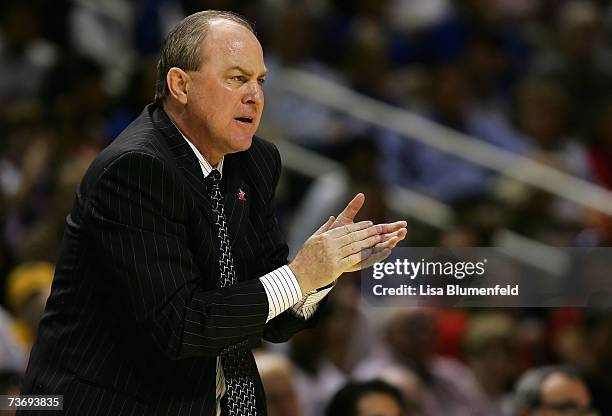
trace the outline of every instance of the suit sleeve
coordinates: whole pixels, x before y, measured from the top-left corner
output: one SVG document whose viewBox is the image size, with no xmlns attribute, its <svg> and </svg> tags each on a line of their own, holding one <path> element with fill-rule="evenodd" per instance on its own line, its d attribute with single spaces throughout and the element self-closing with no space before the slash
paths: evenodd
<svg viewBox="0 0 612 416">
<path fill-rule="evenodd" d="M 266 254 L 265 268 L 260 271 L 260 275 L 287 264 L 288 248 L 275 216 L 274 201 L 274 193 L 279 181 L 281 172 L 281 159 L 278 150 L 272 146 L 258 150 L 263 153 L 260 157 L 272 161 L 272 183 L 271 190 L 264 205 L 266 209 L 266 213 L 263 217 L 265 233 L 261 236 L 260 241 Z M 263 338 L 268 341 L 277 343 L 289 340 L 293 334 L 303 329 L 315 326 L 319 319 L 320 311 L 327 299 L 322 299 L 316 308 L 308 318 L 299 316 L 290 308 L 269 321 L 265 326 Z"/>
<path fill-rule="evenodd" d="M 180 192 L 185 192 L 177 180 L 160 160 L 147 154 L 133 152 L 121 156 L 105 169 L 89 192 L 88 215 L 93 231 L 94 246 L 108 271 L 109 279 L 116 279 L 119 293 L 137 327 L 150 342 L 154 342 L 171 360 L 204 355 L 217 356 L 225 348 L 238 343 L 257 344 L 262 336 L 268 312 L 267 298 L 262 284 L 258 278 L 215 290 L 205 290 L 202 285 L 203 277 L 193 261 L 191 250 L 187 247 L 188 235 L 184 222 L 186 198 L 179 197 Z"/>
</svg>

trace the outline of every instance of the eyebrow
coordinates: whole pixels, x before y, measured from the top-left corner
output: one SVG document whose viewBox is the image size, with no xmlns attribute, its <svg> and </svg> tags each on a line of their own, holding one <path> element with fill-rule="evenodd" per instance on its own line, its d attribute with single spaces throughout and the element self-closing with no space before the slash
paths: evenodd
<svg viewBox="0 0 612 416">
<path fill-rule="evenodd" d="M 252 74 L 253 73 L 239 66 L 234 66 L 230 68 L 229 67 L 228 71 L 237 70 L 248 76 L 251 76 Z M 259 75 L 259 77 L 266 76 L 267 74 L 267 69 L 265 69 L 264 72 Z"/>
</svg>

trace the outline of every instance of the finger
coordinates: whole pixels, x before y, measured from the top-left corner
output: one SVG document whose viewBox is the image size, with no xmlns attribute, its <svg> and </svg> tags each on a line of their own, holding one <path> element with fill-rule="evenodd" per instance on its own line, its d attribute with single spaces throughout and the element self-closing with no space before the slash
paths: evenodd
<svg viewBox="0 0 612 416">
<path fill-rule="evenodd" d="M 393 248 L 399 243 L 400 239 L 396 237 L 394 237 L 386 241 L 383 241 L 375 245 L 374 248 L 379 249 L 388 248 L 392 249 Z"/>
<path fill-rule="evenodd" d="M 405 229 L 407 226 L 407 222 L 405 221 L 396 221 L 398 222 L 380 224 L 383 228 L 382 232 L 386 234 L 391 233 L 398 231 L 403 228 Z"/>
<path fill-rule="evenodd" d="M 371 267 L 372 265 L 385 259 L 391 254 L 391 250 L 387 248 L 380 250 L 376 249 L 372 250 L 372 254 L 366 257 L 362 257 L 362 260 L 353 266 L 347 271 L 355 271 L 362 270 L 366 268 Z"/>
<path fill-rule="evenodd" d="M 399 237 L 402 231 L 402 230 L 406 230 L 404 229 L 400 229 L 400 230 L 390 233 L 384 234 L 383 233 L 381 242 L 385 242 L 393 238 L 398 237 Z"/>
<path fill-rule="evenodd" d="M 326 232 L 330 237 L 335 238 L 340 238 L 344 236 L 353 232 L 365 229 L 373 225 L 371 221 L 360 221 L 362 222 L 347 224 L 342 226 L 328 231 Z"/>
<path fill-rule="evenodd" d="M 342 247 L 358 242 L 362 241 L 376 235 L 379 237 L 377 243 L 382 241 L 381 227 L 377 225 L 372 226 L 362 230 L 355 231 L 338 238 L 338 247 Z"/>
<path fill-rule="evenodd" d="M 338 238 L 339 247 L 343 247 L 363 240 L 377 234 L 381 234 L 381 240 L 376 244 L 381 244 L 391 239 L 400 237 L 395 243 L 396 244 L 407 235 L 407 230 L 403 228 L 393 232 L 384 234 L 385 224 L 378 224 L 363 230 L 355 231 Z"/>
<path fill-rule="evenodd" d="M 343 258 L 340 262 L 340 266 L 342 271 L 345 272 L 353 270 L 356 265 L 362 260 L 362 253 L 359 252 Z"/>
<path fill-rule="evenodd" d="M 365 251 L 360 253 L 356 253 L 342 259 L 341 264 L 344 268 L 345 272 L 350 271 L 356 271 L 368 267 L 373 264 L 386 258 L 391 254 L 391 250 L 386 248 L 381 250 L 373 250 L 371 255 L 367 256 L 368 257 L 364 256 Z"/>
<path fill-rule="evenodd" d="M 350 255 L 356 253 L 360 252 L 366 249 L 374 247 L 378 243 L 380 242 L 381 237 L 378 233 L 365 239 L 360 240 L 344 246 L 340 249 L 339 253 L 341 257 L 345 257 Z"/>
<path fill-rule="evenodd" d="M 314 235 L 318 235 L 323 233 L 329 230 L 331 226 L 334 222 L 335 221 L 335 217 L 334 216 L 330 216 L 330 218 L 316 231 L 315 231 Z"/>
<path fill-rule="evenodd" d="M 362 251 L 362 258 L 361 262 L 362 261 L 367 258 L 371 256 L 375 249 L 374 247 L 370 247 L 372 248 L 367 248 L 363 250 Z"/>
<path fill-rule="evenodd" d="M 404 239 L 407 235 L 407 229 L 401 229 L 393 233 L 388 234 L 384 234 L 382 239 L 380 243 L 376 245 L 376 248 L 382 248 L 386 247 L 391 248 L 395 247 L 395 245 Z"/>
<path fill-rule="evenodd" d="M 376 248 L 366 248 L 368 249 L 364 249 L 361 253 L 361 259 L 358 263 L 347 270 L 346 271 L 346 272 L 350 272 L 360 270 L 359 265 L 366 259 L 370 257 L 375 249 Z"/>
<path fill-rule="evenodd" d="M 365 195 L 362 193 L 358 193 L 349 203 L 345 208 L 338 216 L 338 221 L 343 223 L 348 221 L 353 222 L 355 217 L 359 211 L 362 207 L 365 201 Z"/>
</svg>

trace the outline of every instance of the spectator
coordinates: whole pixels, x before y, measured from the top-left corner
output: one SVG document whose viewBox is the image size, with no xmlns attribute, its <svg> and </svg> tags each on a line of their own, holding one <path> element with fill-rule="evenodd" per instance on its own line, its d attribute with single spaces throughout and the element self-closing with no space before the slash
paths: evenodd
<svg viewBox="0 0 612 416">
<path fill-rule="evenodd" d="M 40 37 L 38 32 L 39 28 L 37 10 L 26 3 L 12 0 L 8 1 L 4 0 L 0 8 L 0 103 L 4 108 L 17 105 L 37 105 L 41 87 L 45 74 L 56 59 L 57 51 L 53 46 Z"/>
<path fill-rule="evenodd" d="M 463 340 L 463 344 L 466 362 L 473 372 L 479 384 L 489 400 L 493 414 L 505 414 L 508 406 L 508 395 L 518 371 L 515 364 L 517 361 L 516 354 L 514 321 L 506 314 L 492 312 L 476 313 L 472 318 Z"/>
<path fill-rule="evenodd" d="M 568 102 L 563 90 L 557 83 L 540 79 L 529 79 L 522 84 L 518 92 L 518 104 L 517 117 L 518 127 L 531 147 L 530 157 L 544 164 L 585 180 L 589 179 L 587 154 L 584 145 L 568 136 Z M 585 214 L 581 206 L 564 199 L 553 197 L 538 190 L 531 191 L 522 208 L 520 231 L 544 241 L 567 241 L 575 232 L 570 230 L 569 235 L 558 234 L 558 230 L 572 227 L 577 228 Z"/>
<path fill-rule="evenodd" d="M 19 265 L 10 273 L 7 282 L 7 292 L 8 302 L 14 315 L 17 319 L 15 326 L 15 332 L 18 338 L 29 351 L 37 331 L 38 325 L 44 309 L 50 290 L 53 277 L 54 269 L 53 265 L 43 262 L 33 262 Z"/>
<path fill-rule="evenodd" d="M 589 178 L 586 156 L 584 147 L 568 134 L 569 129 L 567 120 L 568 110 L 568 100 L 563 90 L 557 83 L 543 79 L 528 79 L 522 83 L 518 90 L 518 111 L 517 118 L 519 131 L 526 136 L 526 140 L 532 150 L 531 157 L 543 163 L 564 171 L 575 176 L 585 179 Z"/>
<path fill-rule="evenodd" d="M 512 416 L 564 415 L 569 414 L 583 415 L 587 416 L 592 414 L 590 393 L 585 383 L 577 371 L 571 367 L 557 366 L 541 367 L 530 370 L 521 377 L 516 386 L 513 402 Z"/>
<path fill-rule="evenodd" d="M 19 384 L 27 363 L 27 355 L 28 351 L 16 336 L 14 327 L 15 323 L 14 319 L 4 308 L 0 307 L 0 394 L 18 394 L 19 390 Z"/>
<path fill-rule="evenodd" d="M 386 382 L 400 390 L 406 404 L 407 415 L 412 416 L 423 416 L 423 397 L 424 387 L 422 382 L 416 374 L 407 368 L 397 368 L 387 368 L 380 373 L 380 380 Z"/>
<path fill-rule="evenodd" d="M 602 11 L 596 2 L 588 0 L 572 0 L 564 2 L 557 9 L 554 45 L 558 47 L 542 49 L 535 57 L 533 64 L 532 72 L 536 75 L 559 81 L 569 97 L 569 123 L 572 133 L 584 131 L 587 114 L 591 113 L 599 99 L 610 93 L 611 89 L 610 79 L 612 75 L 612 55 L 609 42 L 610 37 L 605 31 L 602 20 Z"/>
<path fill-rule="evenodd" d="M 296 367 L 296 379 L 300 394 L 303 399 L 305 416 L 319 416 L 334 393 L 349 379 L 354 375 L 357 366 L 377 342 L 377 334 L 373 326 L 371 310 L 367 310 L 358 293 L 359 289 L 355 284 L 359 274 L 345 277 L 344 282 L 338 282 L 322 313 L 318 326 L 314 329 L 302 332 L 291 340 L 289 354 Z"/>
<path fill-rule="evenodd" d="M 13 250 L 21 243 L 30 225 L 45 217 L 49 203 L 53 197 L 54 185 L 54 177 L 52 172 L 57 143 L 53 138 L 51 130 L 48 126 L 39 121 L 26 120 L 23 124 L 15 125 L 8 134 L 8 150 L 2 159 L 4 187 L 3 192 L 6 199 L 5 215 L 2 219 L 3 232 L 5 241 Z"/>
<path fill-rule="evenodd" d="M 391 183 L 407 187 L 426 194 L 445 203 L 455 204 L 467 199 L 483 198 L 491 194 L 494 183 L 494 176 L 487 169 L 450 154 L 411 140 L 407 140 L 392 133 L 386 133 L 381 138 L 381 149 L 383 161 L 380 165 L 382 177 Z M 483 141 L 517 153 L 524 153 L 526 149 L 525 143 L 503 121 L 483 115 L 473 110 L 470 104 L 470 90 L 463 70 L 457 65 L 437 66 L 433 71 L 428 85 L 426 99 L 421 112 L 429 119 L 451 129 L 477 138 Z"/>
<path fill-rule="evenodd" d="M 386 342 L 380 349 L 362 361 L 361 365 L 355 371 L 355 375 L 361 379 L 377 377 L 388 368 L 408 368 L 418 376 L 423 386 L 421 399 L 424 414 L 428 416 L 474 416 L 491 414 L 486 398 L 470 369 L 457 360 L 435 354 L 437 331 L 435 311 L 419 308 L 417 309 L 402 309 L 395 311 L 387 323 Z"/>
<path fill-rule="evenodd" d="M 328 406 L 325 415 L 328 416 L 400 416 L 404 414 L 406 406 L 399 390 L 384 382 L 379 380 L 375 380 L 367 382 L 350 382 L 337 392 Z"/>
<path fill-rule="evenodd" d="M 157 72 L 157 68 L 156 61 L 152 59 L 142 59 L 136 66 L 129 81 L 127 89 L 119 101 L 119 108 L 113 111 L 110 116 L 106 136 L 108 142 L 114 140 L 119 133 L 130 123 L 135 119 L 146 105 L 151 101 L 153 97 L 151 92 L 154 91 Z"/>
<path fill-rule="evenodd" d="M 602 103 L 594 118 L 592 129 L 588 155 L 591 174 L 600 185 L 612 191 L 612 98 Z"/>
<path fill-rule="evenodd" d="M 52 262 L 56 261 L 63 233 L 66 217 L 70 211 L 71 204 L 74 199 L 74 190 L 78 184 L 87 168 L 99 151 L 99 147 L 84 144 L 77 148 L 73 149 L 73 154 L 59 165 L 55 180 L 55 187 L 53 197 L 46 208 L 44 215 L 31 223 L 24 233 L 20 242 L 15 246 L 15 253 L 18 258 L 24 261 L 31 260 L 39 260 Z"/>
<path fill-rule="evenodd" d="M 258 370 L 260 374 L 266 397 L 267 414 L 270 416 L 302 416 L 302 408 L 295 385 L 292 366 L 288 360 L 281 355 L 263 352 L 255 353 L 255 358 Z"/>
<path fill-rule="evenodd" d="M 315 39 L 314 34 L 318 33 L 316 20 L 299 6 L 279 10 L 271 23 L 272 28 L 270 32 L 269 47 L 266 53 L 266 64 L 269 75 L 266 82 L 272 87 L 267 93 L 265 117 L 274 124 L 285 138 L 304 144 L 309 147 L 318 149 L 323 146 L 336 142 L 346 133 L 347 129 L 345 117 L 332 111 L 326 107 L 284 91 L 273 88 L 275 80 L 284 68 L 303 70 L 338 83 L 346 83 L 344 77 L 317 59 L 313 54 Z"/>
<path fill-rule="evenodd" d="M 594 308 L 589 310 L 583 327 L 585 341 L 588 351 L 588 357 L 591 365 L 586 368 L 585 372 L 592 397 L 594 406 L 604 415 L 612 414 L 612 350 L 609 345 L 612 345 L 612 314 L 608 303 L 606 308 Z"/>
<path fill-rule="evenodd" d="M 466 41 L 464 64 L 472 93 L 473 97 L 473 104 L 478 112 L 490 117 L 505 119 L 507 114 L 508 96 L 508 88 L 512 80 L 511 76 L 512 72 L 511 58 L 503 39 L 502 35 L 492 28 L 475 28 Z"/>
</svg>

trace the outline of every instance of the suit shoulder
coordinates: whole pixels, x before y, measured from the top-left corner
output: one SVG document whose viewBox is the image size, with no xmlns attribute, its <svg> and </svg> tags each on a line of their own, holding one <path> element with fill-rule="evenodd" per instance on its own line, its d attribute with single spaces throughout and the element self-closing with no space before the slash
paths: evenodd
<svg viewBox="0 0 612 416">
<path fill-rule="evenodd" d="M 252 144 L 248 151 L 247 151 L 254 160 L 264 161 L 267 163 L 277 164 L 280 163 L 280 154 L 276 145 L 269 141 L 256 136 L 254 136 L 253 139 Z"/>
<path fill-rule="evenodd" d="M 146 107 L 141 114 L 121 132 L 117 138 L 104 150 L 109 153 L 118 153 L 137 152 L 146 153 L 154 156 L 163 153 L 162 144 L 163 134 L 155 125 Z"/>
<path fill-rule="evenodd" d="M 97 172 L 106 169 L 117 161 L 134 155 L 147 156 L 154 159 L 164 160 L 170 158 L 170 153 L 163 141 L 163 134 L 155 125 L 147 108 L 145 108 L 141 114 L 121 132 L 117 138 L 98 155 L 90 167 L 90 170 Z"/>
<path fill-rule="evenodd" d="M 81 182 L 80 189 L 86 193 L 101 177 L 113 167 L 128 166 L 140 167 L 149 166 L 149 169 L 153 169 L 157 166 L 168 165 L 171 158 L 169 157 L 168 150 L 163 148 L 163 141 L 159 140 L 157 135 L 161 133 L 155 131 L 152 125 L 148 126 L 145 124 L 135 124 L 140 118 L 126 128 L 111 144 L 101 151 L 88 168 Z"/>
<path fill-rule="evenodd" d="M 111 167 L 119 163 L 129 163 L 136 159 L 147 162 L 155 160 L 162 161 L 161 154 L 149 145 L 144 143 L 140 144 L 136 142 L 132 142 L 128 144 L 116 146 L 112 144 L 103 150 L 94 160 L 87 171 L 84 179 L 89 179 L 88 177 L 96 178 L 102 175 Z"/>
<path fill-rule="evenodd" d="M 98 155 L 91 164 L 85 173 L 79 186 L 79 191 L 86 195 L 94 188 L 101 178 L 105 175 L 109 174 L 118 176 L 119 173 L 132 172 L 136 174 L 144 169 L 148 171 L 154 170 L 159 171 L 163 161 L 157 156 L 151 152 L 144 149 L 127 149 L 120 151 L 107 148 Z"/>
</svg>

